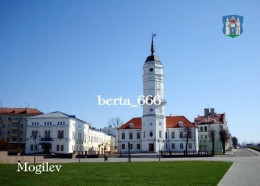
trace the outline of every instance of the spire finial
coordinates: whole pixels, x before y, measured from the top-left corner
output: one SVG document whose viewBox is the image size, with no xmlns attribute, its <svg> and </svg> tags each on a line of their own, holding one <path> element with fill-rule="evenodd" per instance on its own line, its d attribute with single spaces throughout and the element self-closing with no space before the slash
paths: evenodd
<svg viewBox="0 0 260 186">
<path fill-rule="evenodd" d="M 153 38 L 156 37 L 157 34 L 152 34 L 152 38 L 151 49 L 151 55 L 154 55 L 155 50 L 153 42 Z"/>
</svg>

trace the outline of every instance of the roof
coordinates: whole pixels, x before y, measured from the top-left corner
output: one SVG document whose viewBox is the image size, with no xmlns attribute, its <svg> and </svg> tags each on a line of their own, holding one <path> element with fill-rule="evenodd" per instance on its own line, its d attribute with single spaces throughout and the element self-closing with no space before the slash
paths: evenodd
<svg viewBox="0 0 260 186">
<path fill-rule="evenodd" d="M 43 114 L 42 112 L 34 108 L 13 108 L 1 107 L 0 110 L 0 114 L 21 114 L 34 115 Z"/>
<path fill-rule="evenodd" d="M 158 56 L 154 55 L 149 55 L 151 56 L 148 56 L 145 62 L 150 61 L 156 61 L 160 62 L 160 58 L 159 60 Z"/>
<path fill-rule="evenodd" d="M 78 120 L 82 122 L 87 123 L 86 121 L 81 120 L 75 117 L 77 116 L 73 115 L 69 115 L 59 111 L 54 111 L 56 112 L 53 112 L 45 114 L 35 116 L 29 117 L 29 119 L 33 119 L 44 118 L 72 118 Z"/>
<path fill-rule="evenodd" d="M 183 123 L 183 127 L 195 127 L 195 124 L 190 122 L 185 116 L 166 116 L 166 128 L 180 128 L 179 123 L 181 120 Z M 142 129 L 142 122 L 140 117 L 136 118 L 133 118 L 126 123 L 122 125 L 119 129 L 119 130 L 126 129 Z M 131 123 L 133 123 L 134 124 L 132 128 L 128 125 Z"/>
<path fill-rule="evenodd" d="M 183 123 L 183 127 L 195 127 L 195 124 L 191 123 L 185 116 L 167 116 L 166 119 L 166 128 L 179 128 L 180 126 L 179 127 L 179 122 L 182 121 Z"/>
<path fill-rule="evenodd" d="M 137 118 L 133 118 L 126 123 L 124 124 L 120 127 L 119 126 L 119 130 L 122 129 L 141 129 L 142 127 L 141 122 L 142 124 L 141 119 L 140 117 Z M 134 124 L 132 128 L 130 128 L 129 124 L 132 123 Z"/>
<path fill-rule="evenodd" d="M 225 123 L 225 113 L 221 114 L 219 114 L 213 113 L 215 114 L 210 114 L 206 116 L 198 116 L 198 117 L 194 119 L 194 122 L 197 124 L 195 125 L 211 124 L 220 124 Z"/>
</svg>

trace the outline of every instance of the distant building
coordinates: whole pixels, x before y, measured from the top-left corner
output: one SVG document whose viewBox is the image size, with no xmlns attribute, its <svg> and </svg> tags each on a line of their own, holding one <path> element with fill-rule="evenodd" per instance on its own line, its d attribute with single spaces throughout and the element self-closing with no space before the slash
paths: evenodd
<svg viewBox="0 0 260 186">
<path fill-rule="evenodd" d="M 42 112 L 34 108 L 12 108 L 0 107 L 0 140 L 3 142 L 8 142 L 9 146 L 6 150 L 10 152 L 21 152 L 26 149 L 25 148 L 26 131 L 27 127 L 26 120 L 28 117 L 37 115 L 42 114 Z"/>
<path fill-rule="evenodd" d="M 202 116 L 198 116 L 198 117 L 194 119 L 195 124 L 198 129 L 198 133 L 199 133 L 198 137 L 199 141 L 199 149 L 203 151 L 205 150 L 207 151 L 211 151 L 212 149 L 212 144 L 210 135 L 210 131 L 213 130 L 215 131 L 215 151 L 222 151 L 222 144 L 220 140 L 219 134 L 220 130 L 225 129 L 228 131 L 229 138 L 230 138 L 226 144 L 226 150 L 232 147 L 231 136 L 229 133 L 228 127 L 227 125 L 225 113 L 219 114 L 215 113 L 214 108 L 209 109 L 208 108 L 204 109 L 204 115 Z"/>
<path fill-rule="evenodd" d="M 101 130 L 104 132 L 114 137 L 115 139 L 116 140 L 112 141 L 111 146 L 111 150 L 117 150 L 118 148 L 118 131 L 117 129 L 110 126 L 109 127 L 105 127 Z"/>
<path fill-rule="evenodd" d="M 77 118 L 73 115 L 69 115 L 58 111 L 28 118 L 27 129 L 26 154 L 37 153 L 53 153 L 62 155 L 67 154 L 72 154 L 75 152 L 82 154 L 93 153 L 93 152 L 102 154 L 106 151 L 110 151 L 111 142 L 112 136 L 108 135 L 101 131 L 94 128 L 91 128 L 90 124 L 84 121 Z"/>
</svg>

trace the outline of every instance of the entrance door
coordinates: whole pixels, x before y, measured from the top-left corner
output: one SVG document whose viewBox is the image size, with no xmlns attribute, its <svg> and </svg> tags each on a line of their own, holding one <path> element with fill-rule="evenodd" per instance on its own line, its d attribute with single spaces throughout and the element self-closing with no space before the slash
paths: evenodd
<svg viewBox="0 0 260 186">
<path fill-rule="evenodd" d="M 154 151 L 154 145 L 155 144 L 151 143 L 149 145 L 149 151 Z"/>
<path fill-rule="evenodd" d="M 43 153 L 48 154 L 50 153 L 51 145 L 52 144 L 45 143 L 47 144 L 42 144 L 43 152 Z"/>
</svg>

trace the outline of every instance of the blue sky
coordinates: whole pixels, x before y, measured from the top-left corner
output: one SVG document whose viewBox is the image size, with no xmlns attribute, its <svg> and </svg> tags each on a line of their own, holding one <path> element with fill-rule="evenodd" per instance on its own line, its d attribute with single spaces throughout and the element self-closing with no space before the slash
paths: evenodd
<svg viewBox="0 0 260 186">
<path fill-rule="evenodd" d="M 142 69 L 145 59 L 150 53 L 151 34 L 156 32 L 155 45 L 156 53 L 164 65 L 166 114 L 184 115 L 192 121 L 198 114 L 202 115 L 204 107 L 214 107 L 217 113 L 226 113 L 230 132 L 239 138 L 239 142 L 248 141 L 259 141 L 260 125 L 259 117 L 260 105 L 260 51 L 260 1 L 198 1 L 148 1 L 143 0 L 123 1 L 79 1 L 57 1 L 17 1 L 0 0 L 0 103 L 5 107 L 35 107 L 46 113 L 58 110 L 70 114 L 74 114 L 79 118 L 87 121 L 97 128 L 105 127 L 109 119 L 113 117 L 119 117 L 124 121 L 143 115 L 141 107 L 133 108 L 126 106 L 97 106 L 97 95 L 107 98 L 129 98 L 133 103 L 142 92 Z M 225 36 L 222 32 L 223 25 L 222 20 L 223 15 L 244 15 L 243 32 L 242 36 L 233 39 Z"/>
</svg>

